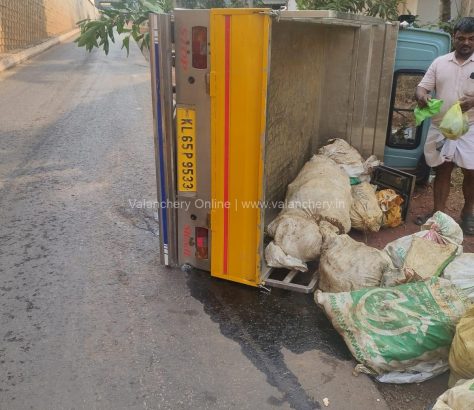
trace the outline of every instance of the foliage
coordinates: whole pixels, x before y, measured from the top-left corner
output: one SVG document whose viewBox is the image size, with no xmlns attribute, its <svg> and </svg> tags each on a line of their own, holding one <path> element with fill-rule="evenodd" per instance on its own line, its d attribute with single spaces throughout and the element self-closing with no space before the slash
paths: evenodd
<svg viewBox="0 0 474 410">
<path fill-rule="evenodd" d="M 223 8 L 228 7 L 228 6 L 224 0 L 178 0 L 178 6 L 182 8 L 193 9 L 200 9 Z M 231 0 L 229 7 L 235 8 L 243 8 L 248 7 L 248 0 Z M 253 7 L 263 7 L 264 5 L 262 0 L 253 0 Z"/>
<path fill-rule="evenodd" d="M 107 55 L 110 47 L 110 42 L 115 43 L 114 32 L 122 35 L 122 48 L 127 49 L 127 55 L 129 54 L 130 38 L 136 41 L 139 45 L 141 50 L 149 48 L 149 33 L 141 29 L 148 20 L 148 16 L 150 12 L 160 13 L 165 12 L 170 12 L 173 8 L 173 0 L 121 0 L 123 1 L 113 2 L 110 7 L 99 11 L 101 17 L 97 20 L 85 19 L 77 23 L 81 30 L 80 36 L 75 41 L 79 47 L 85 47 L 87 51 L 91 51 L 95 48 L 102 48 Z M 223 8 L 227 5 L 224 0 L 180 0 L 179 6 L 185 8 Z M 231 0 L 231 7 L 247 7 L 247 1 L 245 0 Z M 254 0 L 254 7 L 260 7 L 264 5 L 261 0 Z"/>
<path fill-rule="evenodd" d="M 405 0 L 296 0 L 299 9 L 312 9 L 333 10 L 342 12 L 346 12 L 358 14 L 363 14 L 368 16 L 379 17 L 386 20 L 397 20 L 398 16 L 398 5 L 405 3 Z"/>
<path fill-rule="evenodd" d="M 224 8 L 225 4 L 224 0 L 182 0 L 179 2 L 179 6 L 183 8 L 192 9 L 199 9 L 220 8 Z"/>
<path fill-rule="evenodd" d="M 245 0 L 231 0 L 231 6 L 229 7 L 238 8 L 243 8 L 248 7 L 248 2 Z M 254 0 L 253 2 L 253 6 L 254 8 L 267 7 L 263 2 L 262 0 Z"/>
<path fill-rule="evenodd" d="M 461 16 L 457 17 L 449 20 L 445 22 L 440 21 L 437 23 L 433 23 L 422 25 L 421 26 L 422 28 L 434 30 L 440 30 L 450 34 L 452 40 L 454 37 L 454 28 L 457 23 L 461 18 Z M 452 48 L 452 52 L 454 50 L 453 46 Z"/>
<path fill-rule="evenodd" d="M 128 56 L 129 52 L 130 38 L 136 41 L 142 50 L 149 47 L 149 32 L 141 33 L 141 26 L 148 21 L 148 16 L 150 12 L 154 12 L 158 13 L 167 12 L 172 9 L 172 0 L 124 0 L 120 2 L 115 2 L 108 8 L 100 11 L 100 18 L 97 20 L 86 19 L 78 22 L 81 31 L 80 35 L 75 41 L 79 47 L 85 47 L 87 51 L 92 51 L 93 48 L 102 48 L 107 55 L 109 51 L 110 42 L 115 43 L 114 30 L 119 34 L 123 34 L 122 41 L 122 49 L 126 48 Z"/>
<path fill-rule="evenodd" d="M 441 21 L 437 24 L 435 26 L 444 31 L 450 34 L 452 39 L 454 36 L 454 28 L 455 26 L 462 17 L 458 15 L 458 17 L 450 19 L 450 20 L 443 22 Z"/>
<path fill-rule="evenodd" d="M 149 12 L 159 13 L 172 11 L 173 5 L 173 0 L 122 0 L 117 2 L 113 2 L 109 8 L 100 11 L 100 18 L 96 20 L 86 19 L 77 23 L 81 30 L 80 36 L 75 41 L 79 47 L 85 47 L 87 51 L 91 51 L 95 48 L 102 48 L 107 55 L 110 47 L 110 42 L 115 43 L 115 32 L 122 36 L 122 48 L 126 49 L 129 55 L 130 38 L 136 41 L 142 50 L 149 47 L 149 33 L 141 29 L 148 20 Z M 296 0 L 299 9 L 325 9 L 376 16 L 388 20 L 396 20 L 398 16 L 398 5 L 406 0 Z M 181 0 L 178 6 L 186 8 L 222 8 L 227 6 L 224 0 Z M 247 7 L 247 0 L 231 0 L 231 7 Z M 254 7 L 263 7 L 262 0 L 254 0 Z"/>
</svg>

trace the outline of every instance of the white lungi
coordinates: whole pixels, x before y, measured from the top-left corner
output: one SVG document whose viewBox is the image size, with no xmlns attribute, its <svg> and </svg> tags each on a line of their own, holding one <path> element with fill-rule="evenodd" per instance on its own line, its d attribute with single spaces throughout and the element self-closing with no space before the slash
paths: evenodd
<svg viewBox="0 0 474 410">
<path fill-rule="evenodd" d="M 459 167 L 472 170 L 474 169 L 474 125 L 470 125 L 469 132 L 456 140 L 450 140 L 445 138 L 437 127 L 432 124 L 429 130 L 424 148 L 424 151 L 426 162 L 430 167 L 435 167 L 445 162 L 453 162 Z"/>
</svg>

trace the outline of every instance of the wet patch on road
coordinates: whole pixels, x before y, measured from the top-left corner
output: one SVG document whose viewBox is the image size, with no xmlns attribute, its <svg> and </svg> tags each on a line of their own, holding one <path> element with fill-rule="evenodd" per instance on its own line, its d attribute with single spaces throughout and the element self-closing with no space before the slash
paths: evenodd
<svg viewBox="0 0 474 410">
<path fill-rule="evenodd" d="M 202 303 L 205 312 L 215 322 L 219 324 L 220 330 L 223 335 L 239 343 L 243 352 L 254 365 L 266 375 L 268 382 L 282 393 L 283 399 L 269 398 L 269 403 L 278 406 L 286 401 L 293 409 L 321 409 L 321 404 L 311 398 L 300 384 L 297 377 L 288 369 L 281 350 L 285 348 L 294 353 L 301 353 L 314 349 L 322 351 L 328 355 L 340 360 L 351 360 L 351 356 L 342 339 L 334 329 L 322 311 L 314 304 L 313 295 L 304 295 L 272 288 L 270 293 L 256 289 L 212 278 L 205 272 L 193 270 L 187 274 L 187 284 L 193 297 Z"/>
</svg>

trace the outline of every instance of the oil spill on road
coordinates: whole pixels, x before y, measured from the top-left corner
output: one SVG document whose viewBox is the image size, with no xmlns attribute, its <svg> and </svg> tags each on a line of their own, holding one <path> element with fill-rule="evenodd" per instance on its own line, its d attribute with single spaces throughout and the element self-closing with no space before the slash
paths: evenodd
<svg viewBox="0 0 474 410">
<path fill-rule="evenodd" d="M 305 295 L 273 288 L 270 293 L 241 285 L 212 278 L 205 272 L 193 270 L 187 274 L 187 284 L 192 296 L 202 304 L 205 312 L 215 322 L 219 324 L 220 330 L 223 335 L 239 343 L 243 352 L 254 365 L 266 375 L 268 382 L 282 393 L 284 402 L 288 402 L 293 409 L 321 409 L 321 404 L 313 400 L 302 387 L 297 378 L 286 366 L 281 350 L 283 347 L 297 354 L 312 350 L 319 350 L 340 360 L 351 360 L 350 352 L 321 309 L 316 306 L 312 294 Z"/>
</svg>

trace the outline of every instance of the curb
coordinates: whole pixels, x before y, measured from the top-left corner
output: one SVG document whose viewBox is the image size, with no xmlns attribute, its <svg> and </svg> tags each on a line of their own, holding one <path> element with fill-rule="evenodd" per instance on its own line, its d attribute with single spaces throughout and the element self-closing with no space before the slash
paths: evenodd
<svg viewBox="0 0 474 410">
<path fill-rule="evenodd" d="M 75 29 L 66 33 L 48 40 L 40 44 L 21 51 L 13 54 L 8 54 L 3 57 L 0 54 L 0 72 L 4 71 L 17 65 L 24 61 L 29 59 L 41 53 L 58 44 L 63 42 L 74 35 L 79 33 L 81 29 Z"/>
</svg>

